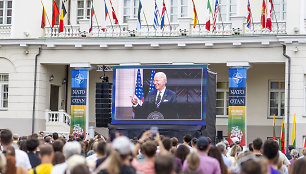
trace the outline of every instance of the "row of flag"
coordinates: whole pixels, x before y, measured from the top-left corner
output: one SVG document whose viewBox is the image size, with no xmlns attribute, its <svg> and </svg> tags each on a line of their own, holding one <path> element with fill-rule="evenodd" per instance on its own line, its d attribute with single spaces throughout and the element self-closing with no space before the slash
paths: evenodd
<svg viewBox="0 0 306 174">
<path fill-rule="evenodd" d="M 207 14 L 207 18 L 205 22 L 207 30 L 214 32 L 216 28 L 216 24 L 219 11 L 220 13 L 220 7 L 219 0 L 215 0 L 214 13 L 209 0 L 207 0 L 207 6 L 206 4 Z M 271 18 L 273 10 L 273 4 L 272 0 L 267 0 L 263 0 L 262 5 L 261 20 L 261 24 L 262 28 L 266 28 L 272 31 L 272 22 Z M 60 12 L 55 0 L 53 0 L 52 21 L 52 28 L 54 27 L 56 18 L 60 15 L 60 19 L 59 32 L 63 32 L 64 24 L 64 18 L 67 13 L 64 2 L 62 2 L 62 6 Z M 154 21 L 153 26 L 156 31 L 159 25 L 159 17 L 160 19 L 160 29 L 163 30 L 165 23 L 165 16 L 167 12 L 164 0 L 162 4 L 162 12 L 160 16 L 157 4 L 155 0 L 154 17 Z M 251 29 L 252 17 L 251 6 L 249 0 L 248 0 L 247 7 L 248 14 L 247 17 L 247 27 Z M 141 12 L 143 12 L 141 0 L 139 0 L 138 10 L 138 14 L 137 16 L 138 20 L 138 24 L 137 29 L 140 30 L 141 26 Z M 108 9 L 105 0 L 104 1 L 104 5 L 105 3 L 104 10 L 105 18 L 102 19 L 102 30 L 105 31 L 106 27 L 106 22 L 108 14 Z M 194 0 L 192 0 L 193 7 L 194 17 L 193 27 L 195 28 L 198 23 L 199 19 L 197 14 L 196 5 Z M 43 7 L 41 24 L 41 28 L 45 27 L 47 23 L 46 18 L 47 15 L 43 3 L 42 5 Z M 109 0 L 112 10 L 112 15 L 114 24 L 119 24 L 115 11 L 112 4 L 111 0 Z M 92 1 L 91 14 L 91 23 L 89 31 L 90 33 L 92 30 L 93 18 L 95 17 L 95 13 L 93 3 Z M 213 22 L 211 29 L 211 18 Z M 266 6 L 266 1 L 268 1 L 267 4 Z M 267 16 L 266 14 L 267 11 Z"/>
<path fill-rule="evenodd" d="M 64 30 L 64 17 L 66 16 L 67 12 L 64 2 L 62 2 L 61 12 L 59 9 L 57 3 L 53 0 L 52 15 L 52 24 L 50 24 L 53 29 L 56 20 L 59 15 L 60 15 L 59 29 L 59 33 L 63 32 Z M 50 20 L 47 18 L 47 14 L 43 3 L 41 1 L 43 9 L 42 12 L 41 28 L 44 29 L 47 24 L 47 19 Z M 106 27 L 106 22 L 108 14 L 108 9 L 105 0 L 104 0 L 104 4 L 105 4 L 104 10 L 105 18 L 103 18 L 102 23 L 102 31 L 105 31 Z M 109 0 L 112 10 L 112 16 L 114 24 L 119 24 L 118 19 L 116 15 L 115 11 L 113 7 L 112 2 L 113 1 Z M 89 30 L 90 33 L 92 30 L 93 19 L 95 15 L 95 11 L 93 5 L 93 0 L 91 3 L 91 15 L 90 13 L 91 19 L 91 24 Z"/>
<path fill-rule="evenodd" d="M 280 142 L 279 147 L 280 145 L 280 151 L 281 149 L 282 153 L 285 153 L 285 128 L 284 121 L 284 117 L 283 115 L 281 130 L 280 138 Z M 293 148 L 296 148 L 296 115 L 294 114 L 293 126 L 292 128 L 291 145 L 295 147 Z M 276 136 L 275 123 L 275 116 L 274 114 L 273 121 L 273 140 L 277 140 Z M 304 143 L 304 147 L 306 147 L 306 139 L 305 137 Z"/>
</svg>

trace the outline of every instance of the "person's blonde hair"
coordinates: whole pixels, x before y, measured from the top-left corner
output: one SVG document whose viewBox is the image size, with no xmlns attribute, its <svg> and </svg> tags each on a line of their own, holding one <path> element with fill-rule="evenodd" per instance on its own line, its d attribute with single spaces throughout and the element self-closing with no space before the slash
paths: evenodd
<svg viewBox="0 0 306 174">
<path fill-rule="evenodd" d="M 189 169 L 194 171 L 199 167 L 200 163 L 200 158 L 198 154 L 194 151 L 191 151 L 187 156 L 186 161 L 187 159 L 187 163 L 189 167 Z"/>
<path fill-rule="evenodd" d="M 122 156 L 117 150 L 113 150 L 109 158 L 110 158 L 110 164 L 107 168 L 108 173 L 111 174 L 119 174 L 120 172 L 120 170 L 123 165 L 123 161 L 125 157 L 127 157 L 126 155 Z"/>
<path fill-rule="evenodd" d="M 242 151 L 241 147 L 238 145 L 234 145 L 231 150 L 230 156 L 235 157 L 236 154 Z"/>
</svg>

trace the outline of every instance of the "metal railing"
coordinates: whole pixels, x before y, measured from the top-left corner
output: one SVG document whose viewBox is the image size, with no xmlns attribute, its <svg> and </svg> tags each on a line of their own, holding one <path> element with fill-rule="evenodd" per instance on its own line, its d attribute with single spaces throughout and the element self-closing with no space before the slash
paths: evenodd
<svg viewBox="0 0 306 174">
<path fill-rule="evenodd" d="M 233 30 L 231 22 L 225 22 L 223 23 L 217 23 L 215 31 L 213 32 L 206 30 L 206 24 L 197 24 L 194 29 L 192 23 L 188 29 L 179 29 L 179 24 L 166 24 L 162 31 L 159 25 L 157 29 L 154 29 L 153 25 L 142 25 L 140 31 L 134 30 L 129 29 L 128 25 L 108 25 L 103 31 L 101 26 L 93 26 L 90 34 L 88 31 L 80 31 L 80 26 L 65 26 L 63 32 L 59 33 L 57 25 L 54 28 L 48 27 L 45 28 L 45 37 L 132 37 L 145 37 L 182 36 L 203 36 L 226 35 L 234 35 L 238 32 Z M 272 22 L 272 31 L 266 29 L 262 29 L 260 22 L 256 22 L 251 24 L 251 28 L 247 28 L 245 23 L 243 24 L 243 28 L 238 31 L 240 35 L 269 35 L 286 34 L 286 22 Z"/>
<path fill-rule="evenodd" d="M 71 118 L 69 114 L 67 114 L 64 110 L 61 110 L 57 111 L 46 111 L 46 123 L 63 123 L 67 125 L 70 125 Z"/>
<path fill-rule="evenodd" d="M 6 39 L 11 37 L 11 25 L 0 25 L 0 39 Z"/>
</svg>

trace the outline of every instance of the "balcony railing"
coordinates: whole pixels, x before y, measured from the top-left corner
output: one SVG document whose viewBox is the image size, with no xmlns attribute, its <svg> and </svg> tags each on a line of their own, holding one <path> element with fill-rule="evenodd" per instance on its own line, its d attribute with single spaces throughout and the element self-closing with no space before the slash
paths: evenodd
<svg viewBox="0 0 306 174">
<path fill-rule="evenodd" d="M 232 27 L 232 23 L 229 22 L 225 23 L 217 23 L 215 31 L 213 32 L 206 30 L 206 24 L 198 24 L 194 29 L 192 23 L 189 28 L 184 29 L 180 29 L 178 24 L 165 25 L 162 31 L 159 25 L 156 31 L 152 25 L 142 25 L 140 31 L 134 30 L 129 29 L 129 25 L 117 25 L 107 26 L 103 32 L 101 26 L 93 26 L 90 34 L 88 31 L 81 31 L 79 26 L 65 26 L 63 32 L 59 33 L 57 27 L 52 28 L 48 27 L 45 28 L 45 37 L 129 37 L 131 36 L 144 37 L 181 36 L 203 36 L 226 35 L 233 35 L 237 34 L 244 35 L 261 35 L 266 34 L 273 35 L 282 34 L 286 34 L 286 22 L 272 23 L 272 31 L 266 29 L 262 29 L 260 22 L 252 23 L 250 29 L 246 27 L 246 24 L 243 24 L 243 29 L 239 29 L 238 33 Z"/>
<path fill-rule="evenodd" d="M 0 39 L 5 39 L 10 38 L 11 34 L 11 25 L 0 25 Z"/>
<path fill-rule="evenodd" d="M 64 110 L 59 110 L 61 111 L 46 111 L 46 123 L 61 123 L 65 124 L 69 126 L 70 124 L 71 119 L 70 115 L 65 112 Z"/>
</svg>

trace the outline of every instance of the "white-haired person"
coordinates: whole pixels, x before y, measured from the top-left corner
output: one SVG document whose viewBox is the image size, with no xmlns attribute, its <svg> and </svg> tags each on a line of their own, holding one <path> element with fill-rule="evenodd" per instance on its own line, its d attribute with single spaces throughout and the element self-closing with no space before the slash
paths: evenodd
<svg viewBox="0 0 306 174">
<path fill-rule="evenodd" d="M 66 161 L 62 163 L 58 164 L 54 166 L 51 172 L 51 174 L 63 174 L 68 172 L 69 171 L 67 163 L 67 160 L 74 155 L 80 155 L 81 153 L 81 147 L 80 143 L 79 143 L 75 141 L 71 142 L 67 142 L 64 146 L 63 149 L 63 153 L 65 157 Z"/>
</svg>

